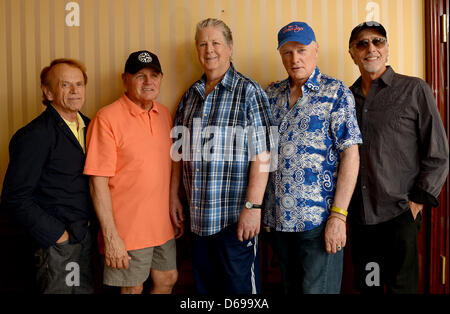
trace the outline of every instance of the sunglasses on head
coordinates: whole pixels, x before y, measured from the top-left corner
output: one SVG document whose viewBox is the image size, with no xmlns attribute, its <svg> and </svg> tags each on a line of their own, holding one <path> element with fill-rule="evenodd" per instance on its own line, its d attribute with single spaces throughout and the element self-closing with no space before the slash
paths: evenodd
<svg viewBox="0 0 450 314">
<path fill-rule="evenodd" d="M 364 39 L 357 42 L 356 43 L 355 45 L 358 50 L 363 50 L 369 47 L 370 42 L 377 48 L 383 48 L 385 45 L 387 41 L 386 38 L 380 37 L 376 37 L 371 40 L 367 39 Z"/>
</svg>

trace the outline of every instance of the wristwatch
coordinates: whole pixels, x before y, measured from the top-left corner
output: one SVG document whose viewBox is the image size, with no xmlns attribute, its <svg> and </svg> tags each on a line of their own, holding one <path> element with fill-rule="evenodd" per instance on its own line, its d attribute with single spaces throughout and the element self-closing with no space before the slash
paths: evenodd
<svg viewBox="0 0 450 314">
<path fill-rule="evenodd" d="M 248 201 L 245 204 L 245 208 L 249 209 L 256 208 L 262 208 L 262 205 L 260 204 L 253 204 L 252 202 Z"/>
</svg>

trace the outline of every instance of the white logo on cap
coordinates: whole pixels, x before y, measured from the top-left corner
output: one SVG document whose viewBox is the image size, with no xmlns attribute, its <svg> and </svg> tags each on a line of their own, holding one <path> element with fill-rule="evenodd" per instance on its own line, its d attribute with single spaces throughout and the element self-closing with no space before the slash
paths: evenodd
<svg viewBox="0 0 450 314">
<path fill-rule="evenodd" d="M 152 58 L 150 54 L 146 52 L 141 53 L 138 57 L 138 60 L 144 63 L 148 63 L 152 62 Z"/>
</svg>

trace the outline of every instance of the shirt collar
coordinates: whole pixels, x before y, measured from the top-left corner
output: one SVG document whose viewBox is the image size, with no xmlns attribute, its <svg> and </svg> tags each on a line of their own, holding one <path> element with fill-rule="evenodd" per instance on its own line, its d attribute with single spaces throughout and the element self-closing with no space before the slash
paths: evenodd
<svg viewBox="0 0 450 314">
<path fill-rule="evenodd" d="M 142 108 L 129 99 L 125 93 L 121 96 L 121 101 L 126 107 L 132 115 L 137 116 L 144 113 L 148 113 L 148 111 Z M 153 106 L 151 110 L 149 110 L 154 112 L 159 113 L 159 104 L 155 101 L 153 101 Z"/>
<path fill-rule="evenodd" d="M 218 84 L 222 85 L 225 88 L 229 91 L 232 91 L 234 86 L 236 85 L 237 77 L 237 72 L 234 67 L 232 63 L 230 63 L 230 67 L 229 68 L 222 79 Z M 206 78 L 206 74 L 203 74 L 201 78 L 195 83 L 194 82 L 194 87 L 205 99 Z"/>
<path fill-rule="evenodd" d="M 232 63 L 230 63 L 230 68 L 228 69 L 220 83 L 221 85 L 230 91 L 232 91 L 236 81 L 236 71 Z"/>
<path fill-rule="evenodd" d="M 84 120 L 81 116 L 79 112 L 77 112 L 77 115 L 78 129 L 81 129 L 86 127 Z M 77 123 L 75 122 L 70 121 L 64 118 L 58 114 L 58 115 L 69 127 L 72 126 L 76 129 L 77 129 Z"/>
<path fill-rule="evenodd" d="M 284 80 L 279 83 L 280 89 L 282 92 L 287 93 L 289 91 L 290 87 L 290 79 L 288 76 L 288 78 Z"/>
<path fill-rule="evenodd" d="M 319 90 L 320 86 L 319 81 L 320 83 L 321 73 L 318 67 L 316 66 L 314 71 L 312 73 L 308 79 L 305 83 L 304 86 L 312 91 L 318 92 L 317 91 Z"/>
<path fill-rule="evenodd" d="M 316 66 L 314 70 L 311 74 L 310 76 L 303 86 L 304 87 L 311 90 L 316 92 L 319 90 L 320 86 L 321 73 L 318 67 Z M 281 82 L 280 81 L 280 86 L 283 91 L 287 92 L 290 88 L 290 79 L 288 76 L 288 78 Z"/>
<path fill-rule="evenodd" d="M 57 117 L 57 119 L 61 119 L 66 122 L 69 123 L 74 123 L 76 122 L 71 122 L 63 118 L 57 111 L 54 107 L 53 104 L 48 104 L 46 110 L 47 110 Z M 84 120 L 80 114 L 80 112 L 77 112 L 77 117 L 80 128 L 86 127 Z"/>
<path fill-rule="evenodd" d="M 86 126 L 84 121 L 79 112 L 77 114 L 79 129 L 85 128 Z"/>
<path fill-rule="evenodd" d="M 391 87 L 395 72 L 392 68 L 392 67 L 388 65 L 385 71 L 376 81 L 381 81 L 385 84 Z M 352 86 L 353 88 L 357 88 L 360 93 L 362 94 L 361 86 L 362 82 L 362 76 L 360 76 L 354 83 Z"/>
<path fill-rule="evenodd" d="M 386 70 L 382 75 L 380 78 L 386 85 L 390 86 L 392 85 L 392 81 L 395 73 L 391 66 L 386 66 Z"/>
<path fill-rule="evenodd" d="M 77 129 L 77 123 L 75 122 L 70 121 L 65 119 L 66 118 L 61 117 L 64 121 L 69 127 L 70 128 L 76 131 L 85 128 L 86 126 L 83 119 L 82 118 L 79 113 L 77 113 L 78 127 Z"/>
</svg>

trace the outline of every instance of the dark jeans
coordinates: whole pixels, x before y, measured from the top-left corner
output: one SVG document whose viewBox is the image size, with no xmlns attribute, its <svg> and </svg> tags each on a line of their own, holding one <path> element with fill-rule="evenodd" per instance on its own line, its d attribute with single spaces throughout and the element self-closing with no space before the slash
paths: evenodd
<svg viewBox="0 0 450 314">
<path fill-rule="evenodd" d="M 326 223 L 325 223 L 312 230 L 303 232 L 280 232 L 272 229 L 273 242 L 274 250 L 279 259 L 282 279 L 283 290 L 285 294 L 340 294 L 343 266 L 343 250 L 334 254 L 327 254 L 324 241 L 324 231 Z"/>
<path fill-rule="evenodd" d="M 259 250 L 258 235 L 252 239 L 241 242 L 237 239 L 237 223 L 225 228 L 218 233 L 210 236 L 199 236 L 193 233 L 193 272 L 198 293 L 203 294 L 254 294 L 261 293 Z"/>
<path fill-rule="evenodd" d="M 362 293 L 384 293 L 386 285 L 386 293 L 417 293 L 419 272 L 418 263 L 417 236 L 420 229 L 422 218 L 420 213 L 414 221 L 411 210 L 407 210 L 406 212 L 389 221 L 375 225 L 363 225 L 350 223 L 350 236 L 352 256 L 352 260 L 354 267 L 354 280 L 355 288 Z"/>
<path fill-rule="evenodd" d="M 80 243 L 71 244 L 68 240 L 45 249 L 40 247 L 35 253 L 37 273 L 37 285 L 40 292 L 46 294 L 90 294 L 94 293 L 93 251 L 95 238 L 91 229 L 86 234 L 85 238 Z"/>
</svg>

